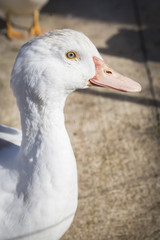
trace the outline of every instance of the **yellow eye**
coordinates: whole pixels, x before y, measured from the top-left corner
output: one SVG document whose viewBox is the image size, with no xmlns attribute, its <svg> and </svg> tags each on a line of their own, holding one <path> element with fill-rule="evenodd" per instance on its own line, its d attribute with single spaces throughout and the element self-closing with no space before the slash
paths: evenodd
<svg viewBox="0 0 160 240">
<path fill-rule="evenodd" d="M 77 59 L 78 58 L 78 54 L 77 56 L 76 52 L 72 51 L 70 51 L 66 53 L 66 57 L 71 60 Z"/>
</svg>

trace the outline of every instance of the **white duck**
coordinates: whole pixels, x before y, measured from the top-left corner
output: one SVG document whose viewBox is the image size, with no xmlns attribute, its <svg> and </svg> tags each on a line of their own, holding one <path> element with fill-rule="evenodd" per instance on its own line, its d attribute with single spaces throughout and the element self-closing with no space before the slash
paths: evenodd
<svg viewBox="0 0 160 240">
<path fill-rule="evenodd" d="M 13 29 L 10 20 L 10 16 L 11 14 L 16 15 L 26 15 L 33 14 L 33 25 L 30 30 L 30 34 L 36 36 L 37 36 L 43 33 L 42 29 L 40 28 L 39 21 L 39 10 L 50 0 L 0 0 L 0 9 L 4 11 L 6 16 L 7 34 L 8 38 L 12 39 L 10 40 L 17 38 L 23 38 L 24 36 L 23 34 Z"/>
<path fill-rule="evenodd" d="M 21 131 L 3 126 L 1 126 L 0 177 L 0 240 L 16 239 L 37 240 L 59 240 L 69 227 L 74 217 L 77 206 L 77 176 L 76 163 L 68 135 L 65 128 L 63 110 L 66 98 L 73 90 L 87 88 L 92 85 L 98 85 L 112 88 L 123 91 L 137 92 L 141 90 L 141 86 L 132 80 L 117 73 L 108 66 L 102 59 L 96 48 L 88 38 L 81 33 L 68 29 L 52 31 L 31 40 L 22 47 L 18 55 L 13 68 L 11 78 L 11 85 L 20 111 L 22 128 L 22 142 L 20 147 Z"/>
</svg>

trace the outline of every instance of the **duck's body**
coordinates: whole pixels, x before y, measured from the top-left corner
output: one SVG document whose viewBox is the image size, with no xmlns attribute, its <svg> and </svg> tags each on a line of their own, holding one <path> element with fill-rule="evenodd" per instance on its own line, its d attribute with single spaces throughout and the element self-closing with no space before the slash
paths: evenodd
<svg viewBox="0 0 160 240">
<path fill-rule="evenodd" d="M 74 217 L 77 206 L 77 176 L 76 163 L 72 149 L 64 124 L 63 114 L 60 111 L 57 119 L 59 109 L 56 109 L 56 118 L 50 116 L 53 121 L 48 125 L 48 129 L 39 128 L 37 132 L 32 130 L 29 134 L 31 139 L 28 143 L 24 140 L 24 148 L 14 143 L 17 139 L 20 140 L 20 134 L 13 135 L 8 133 L 5 138 L 4 132 L 8 132 L 8 128 L 4 129 L 3 134 L 3 146 L 1 141 L 1 157 L 0 159 L 2 168 L 0 171 L 0 187 L 1 191 L 0 210 L 0 239 L 18 239 L 23 236 L 23 239 L 30 240 L 44 239 L 48 240 L 59 239 L 69 227 Z M 8 140 L 12 138 L 12 143 Z"/>
<path fill-rule="evenodd" d="M 16 15 L 24 15 L 33 14 L 34 10 L 39 10 L 50 0 L 0 0 L 0 7 L 4 12 Z"/>
<path fill-rule="evenodd" d="M 2 126 L 0 136 L 1 140 L 0 163 L 1 164 L 0 173 L 0 239 L 6 240 L 13 239 L 18 239 L 35 240 L 39 239 L 52 240 L 58 240 L 70 226 L 76 211 L 78 195 L 76 162 L 68 136 L 65 127 L 63 109 L 67 95 L 76 89 L 83 89 L 88 87 L 93 84 L 96 85 L 107 86 L 125 91 L 140 91 L 140 85 L 129 79 L 115 72 L 106 64 L 105 64 L 97 50 L 87 37 L 82 34 L 72 30 L 56 30 L 34 39 L 23 46 L 18 55 L 12 72 L 11 81 L 11 86 L 16 97 L 21 116 L 22 132 L 22 141 L 20 145 L 21 134 L 19 131 Z"/>
<path fill-rule="evenodd" d="M 17 38 L 23 38 L 24 36 L 23 34 L 14 30 L 11 25 L 10 19 L 10 15 L 33 15 L 33 24 L 30 30 L 30 34 L 36 36 L 40 35 L 43 33 L 43 29 L 42 31 L 39 24 L 39 10 L 50 0 L 0 0 L 0 8 L 4 13 L 6 17 L 7 29 L 7 35 L 11 40 Z"/>
</svg>

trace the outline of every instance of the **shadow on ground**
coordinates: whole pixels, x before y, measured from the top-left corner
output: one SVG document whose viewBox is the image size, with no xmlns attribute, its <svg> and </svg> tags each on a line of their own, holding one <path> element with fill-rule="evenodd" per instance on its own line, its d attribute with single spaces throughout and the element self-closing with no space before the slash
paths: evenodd
<svg viewBox="0 0 160 240">
<path fill-rule="evenodd" d="M 77 17 L 110 22 L 116 23 L 114 22 L 122 23 L 133 24 L 135 23 L 134 12 L 134 5 L 137 4 L 137 0 L 126 0 L 120 1 L 114 0 L 110 1 L 102 0 L 101 1 L 97 0 L 80 0 L 82 1 L 66 0 L 68 1 L 62 0 L 58 1 L 50 0 L 46 6 L 42 9 L 42 12 L 50 14 L 61 14 L 66 15 L 70 14 Z M 159 21 L 159 5 L 157 1 L 155 0 L 151 1 L 147 0 L 139 0 L 138 4 L 141 10 L 147 12 L 146 9 L 150 9 L 151 12 L 155 14 L 151 15 L 149 11 L 148 15 L 146 16 L 145 23 L 148 25 L 156 25 Z"/>
<path fill-rule="evenodd" d="M 5 19 L 4 21 L 1 17 L 0 19 L 0 30 L 7 28 L 6 27 L 6 26 Z"/>
<path fill-rule="evenodd" d="M 106 40 L 106 48 L 98 48 L 98 49 L 101 53 L 113 56 L 123 57 L 125 58 L 135 60 L 133 61 L 143 62 L 144 60 L 142 56 L 141 50 L 140 47 L 142 46 L 136 44 L 139 33 L 138 31 L 130 29 L 122 29 L 124 28 L 120 29 L 118 33 L 114 35 L 108 40 Z M 160 61 L 160 28 L 152 28 L 148 27 L 143 30 L 143 34 L 149 40 L 147 44 L 148 48 L 150 48 L 150 50 L 147 55 L 147 60 L 156 61 Z"/>
<path fill-rule="evenodd" d="M 105 92 L 101 92 L 93 89 L 86 89 L 84 90 L 78 90 L 79 93 L 88 94 L 99 96 L 106 97 L 104 98 L 109 98 L 113 100 L 116 100 L 124 102 L 129 102 L 138 104 L 146 106 L 150 106 L 155 107 L 155 99 L 148 98 L 135 96 L 125 95 L 120 94 L 116 93 Z M 159 107 L 160 107 L 160 101 L 156 101 L 156 106 Z"/>
</svg>

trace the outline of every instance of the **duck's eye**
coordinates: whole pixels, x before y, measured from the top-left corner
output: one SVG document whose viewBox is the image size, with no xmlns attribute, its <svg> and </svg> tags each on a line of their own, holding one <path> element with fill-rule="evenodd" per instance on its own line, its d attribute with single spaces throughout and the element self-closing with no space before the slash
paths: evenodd
<svg viewBox="0 0 160 240">
<path fill-rule="evenodd" d="M 66 57 L 69 59 L 73 60 L 79 57 L 78 56 L 76 53 L 77 52 L 72 51 L 70 51 L 66 53 Z"/>
</svg>

